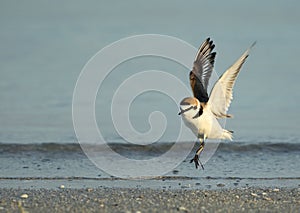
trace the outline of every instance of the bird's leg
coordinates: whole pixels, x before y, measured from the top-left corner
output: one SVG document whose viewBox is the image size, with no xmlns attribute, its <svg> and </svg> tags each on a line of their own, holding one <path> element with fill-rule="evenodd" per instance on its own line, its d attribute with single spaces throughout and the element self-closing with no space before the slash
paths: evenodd
<svg viewBox="0 0 300 213">
<path fill-rule="evenodd" d="M 198 168 L 200 164 L 202 168 L 204 171 L 204 167 L 203 165 L 199 159 L 199 157 L 204 148 L 205 142 L 204 144 L 204 139 L 200 138 L 199 141 L 200 139 L 200 145 L 196 152 L 196 153 L 193 159 L 190 160 L 190 163 L 194 162 L 195 164 L 196 169 L 198 169 Z"/>
</svg>

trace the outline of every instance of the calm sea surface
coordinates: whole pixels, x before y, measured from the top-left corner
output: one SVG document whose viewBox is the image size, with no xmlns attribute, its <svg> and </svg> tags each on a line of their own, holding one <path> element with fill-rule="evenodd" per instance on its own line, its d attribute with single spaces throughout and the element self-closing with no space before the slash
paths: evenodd
<svg viewBox="0 0 300 213">
<path fill-rule="evenodd" d="M 105 1 L 101 2 L 83 1 L 43 2 L 30 0 L 22 2 L 14 1 L 1 1 L 0 8 L 0 153 L 1 159 L 1 177 L 38 176 L 47 176 L 51 170 L 63 171 L 58 165 L 67 168 L 69 161 L 59 162 L 58 157 L 51 166 L 46 159 L 53 159 L 39 154 L 35 158 L 33 153 L 54 153 L 46 145 L 42 151 L 36 149 L 34 144 L 50 144 L 57 148 L 78 142 L 72 124 L 72 96 L 77 79 L 83 67 L 93 55 L 106 46 L 122 38 L 139 34 L 162 34 L 176 37 L 198 47 L 206 37 L 210 37 L 215 41 L 217 54 L 215 69 L 220 76 L 253 42 L 258 41 L 243 68 L 235 86 L 234 100 L 229 111 L 236 117 L 226 121 L 226 128 L 234 130 L 235 145 L 223 145 L 208 165 L 208 175 L 219 177 L 237 176 L 242 177 L 300 177 L 299 159 L 300 131 L 300 86 L 299 82 L 300 52 L 300 1 L 294 1 L 252 1 L 244 2 L 230 1 L 219 2 L 211 1 L 153 1 L 149 2 L 133 1 Z M 110 113 L 110 105 L 114 92 L 125 79 L 143 70 L 162 70 L 176 76 L 188 87 L 188 69 L 171 61 L 156 57 L 143 57 L 128 61 L 115 68 L 105 80 L 98 92 L 95 108 L 97 124 L 104 139 L 114 143 L 124 142 L 114 128 Z M 148 118 L 151 112 L 160 111 L 165 114 L 167 121 L 166 131 L 159 141 L 164 142 L 174 141 L 180 119 L 177 105 L 166 96 L 155 92 L 148 92 L 137 97 L 130 108 L 130 116 L 133 127 L 138 131 L 145 132 L 150 128 Z M 88 171 L 90 177 L 97 177 L 91 165 L 84 161 L 81 166 Z M 82 173 L 75 175 L 76 167 L 64 171 L 61 176 L 84 176 Z M 179 169 L 179 175 L 188 176 L 198 176 L 183 169 Z M 13 149 L 23 157 L 15 161 Z M 39 159 L 42 163 L 42 173 L 37 173 L 38 169 Z M 242 166 L 231 164 L 241 158 Z M 78 150 L 69 155 L 76 159 Z M 23 168 L 27 156 L 30 163 Z M 25 148 L 28 155 L 24 154 L 24 145 L 32 148 Z M 6 165 L 15 165 L 13 170 Z M 13 144 L 23 144 L 16 148 Z"/>
</svg>

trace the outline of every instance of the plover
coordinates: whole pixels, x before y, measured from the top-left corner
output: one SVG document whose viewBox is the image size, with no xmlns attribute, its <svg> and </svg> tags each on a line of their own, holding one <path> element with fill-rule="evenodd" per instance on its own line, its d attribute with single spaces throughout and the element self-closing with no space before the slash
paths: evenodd
<svg viewBox="0 0 300 213">
<path fill-rule="evenodd" d="M 213 50 L 215 46 L 210 38 L 207 38 L 202 44 L 197 52 L 192 70 L 189 75 L 190 83 L 194 97 L 185 97 L 180 103 L 180 110 L 179 115 L 181 115 L 186 126 L 190 128 L 192 132 L 196 135 L 200 142 L 200 145 L 194 157 L 190 162 L 190 163 L 194 162 L 197 169 L 200 164 L 203 170 L 204 168 L 199 159 L 199 155 L 203 151 L 206 139 L 225 139 L 232 140 L 232 135 L 233 131 L 223 129 L 219 123 L 218 119 L 232 117 L 232 115 L 226 114 L 233 98 L 233 87 L 241 68 L 249 54 L 250 49 L 256 44 L 254 42 L 251 47 L 244 52 L 238 60 L 223 73 L 213 87 L 209 96 L 208 95 L 207 90 L 209 82 L 214 66 L 216 54 Z"/>
</svg>

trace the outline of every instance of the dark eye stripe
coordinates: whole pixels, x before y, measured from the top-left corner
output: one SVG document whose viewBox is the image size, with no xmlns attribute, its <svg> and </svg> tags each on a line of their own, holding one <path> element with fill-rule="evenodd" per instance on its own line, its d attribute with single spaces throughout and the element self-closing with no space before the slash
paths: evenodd
<svg viewBox="0 0 300 213">
<path fill-rule="evenodd" d="M 188 108 L 184 110 L 183 110 L 180 108 L 181 111 L 180 111 L 179 115 L 184 113 L 192 109 L 197 109 L 197 106 L 192 106 Z"/>
</svg>

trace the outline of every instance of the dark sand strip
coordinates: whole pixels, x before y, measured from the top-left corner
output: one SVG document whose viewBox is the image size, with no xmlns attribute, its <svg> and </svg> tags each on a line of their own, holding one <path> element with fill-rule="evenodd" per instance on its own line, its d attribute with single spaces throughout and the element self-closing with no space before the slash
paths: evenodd
<svg viewBox="0 0 300 213">
<path fill-rule="evenodd" d="M 0 212 L 98 212 L 267 212 L 297 212 L 300 208 L 300 189 L 289 189 L 285 188 L 281 189 L 267 188 L 228 189 L 212 190 L 166 190 L 144 189 L 96 188 L 98 189 L 27 189 L 0 189 Z"/>
</svg>

